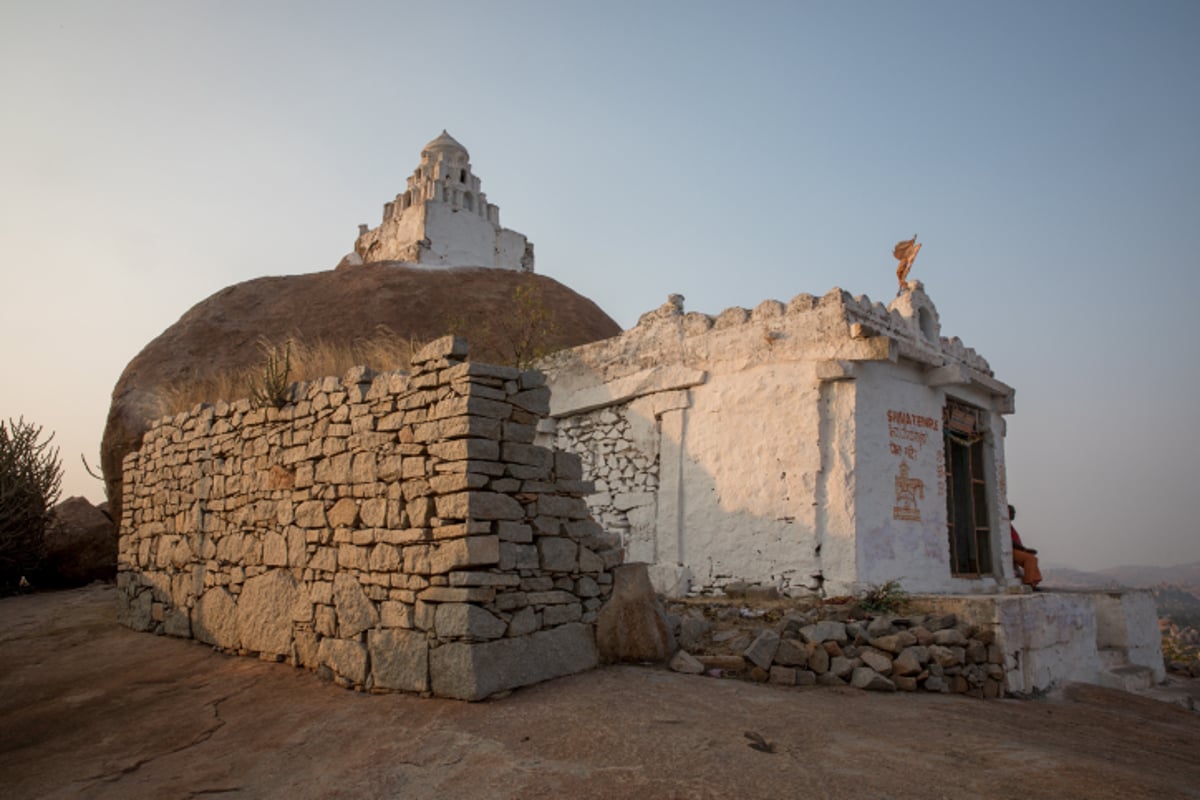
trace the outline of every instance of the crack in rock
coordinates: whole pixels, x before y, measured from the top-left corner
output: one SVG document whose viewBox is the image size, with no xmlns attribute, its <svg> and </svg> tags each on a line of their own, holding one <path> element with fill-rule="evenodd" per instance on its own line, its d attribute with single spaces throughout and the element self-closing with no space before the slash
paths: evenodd
<svg viewBox="0 0 1200 800">
<path fill-rule="evenodd" d="M 226 724 L 220 713 L 221 704 L 246 691 L 258 682 L 252 681 L 246 685 L 231 693 L 210 701 L 206 705 L 210 706 L 215 723 L 201 731 L 188 742 L 172 749 L 140 759 L 134 763 L 113 771 L 80 779 L 77 783 L 85 783 L 106 782 L 113 783 L 137 771 L 145 765 L 159 759 L 179 753 L 204 743 Z M 239 791 L 241 786 L 227 789 L 202 790 L 192 793 L 192 795 L 225 793 Z"/>
</svg>

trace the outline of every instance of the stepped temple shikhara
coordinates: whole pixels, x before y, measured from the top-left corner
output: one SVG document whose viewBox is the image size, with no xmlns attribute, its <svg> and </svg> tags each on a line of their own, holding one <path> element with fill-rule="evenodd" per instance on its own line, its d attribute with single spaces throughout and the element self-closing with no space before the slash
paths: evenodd
<svg viewBox="0 0 1200 800">
<path fill-rule="evenodd" d="M 384 205 L 382 222 L 374 229 L 362 224 L 353 252 L 364 262 L 401 261 L 427 267 L 491 267 L 532 272 L 534 268 L 533 245 L 521 233 L 500 226 L 498 206 L 488 201 L 481 188 L 481 179 L 474 174 L 467 150 L 444 130 L 422 149 L 420 163 L 408 179 L 406 190 Z"/>
</svg>

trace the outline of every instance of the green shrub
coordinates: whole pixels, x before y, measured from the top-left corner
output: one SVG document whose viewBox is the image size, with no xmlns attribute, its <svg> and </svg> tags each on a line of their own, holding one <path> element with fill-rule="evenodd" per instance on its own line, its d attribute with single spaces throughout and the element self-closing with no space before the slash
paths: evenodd
<svg viewBox="0 0 1200 800">
<path fill-rule="evenodd" d="M 288 342 L 281 357 L 277 348 L 273 346 L 265 347 L 266 362 L 262 370 L 260 380 L 250 382 L 251 402 L 255 408 L 267 407 L 282 408 L 289 400 L 289 377 L 291 369 L 291 342 Z"/>
<path fill-rule="evenodd" d="M 51 446 L 53 433 L 42 442 L 42 428 L 21 420 L 0 422 L 0 590 L 10 590 L 18 585 L 21 579 L 33 575 L 39 566 L 44 554 L 44 537 L 51 510 L 60 496 L 62 469 L 58 448 Z"/>
<path fill-rule="evenodd" d="M 909 600 L 909 594 L 901 588 L 900 582 L 893 580 L 880 585 L 872 585 L 858 600 L 858 604 L 861 609 L 872 612 L 883 613 L 895 612 L 901 609 Z"/>
</svg>

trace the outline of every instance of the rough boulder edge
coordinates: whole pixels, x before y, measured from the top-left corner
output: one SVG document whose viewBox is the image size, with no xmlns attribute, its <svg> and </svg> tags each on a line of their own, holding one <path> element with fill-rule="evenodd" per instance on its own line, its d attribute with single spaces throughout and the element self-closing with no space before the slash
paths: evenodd
<svg viewBox="0 0 1200 800">
<path fill-rule="evenodd" d="M 590 626 L 578 623 L 571 623 L 516 639 L 505 639 L 484 643 L 452 643 L 435 648 L 429 654 L 433 693 L 438 696 L 471 701 L 477 701 L 499 692 L 589 670 L 598 665 L 599 657 Z"/>
</svg>

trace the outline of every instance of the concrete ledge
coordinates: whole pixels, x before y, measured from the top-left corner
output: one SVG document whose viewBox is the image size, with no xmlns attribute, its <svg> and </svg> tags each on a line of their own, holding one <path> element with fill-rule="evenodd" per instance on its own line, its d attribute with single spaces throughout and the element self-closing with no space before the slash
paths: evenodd
<svg viewBox="0 0 1200 800">
<path fill-rule="evenodd" d="M 703 383 L 707 378 L 707 372 L 682 366 L 665 366 L 652 368 L 608 382 L 597 381 L 589 385 L 570 386 L 567 380 L 560 380 L 554 387 L 550 400 L 550 416 L 557 417 L 571 415 L 622 403 L 650 394 L 684 389 Z"/>
<path fill-rule="evenodd" d="M 1029 595 L 922 596 L 921 600 L 942 613 L 955 613 L 959 618 L 993 631 L 996 645 L 1002 649 L 1008 691 L 1015 693 L 1043 692 L 1070 682 L 1112 685 L 1111 674 L 1127 666 L 1147 668 L 1155 681 L 1161 681 L 1165 675 L 1152 593 L 1144 590 L 1118 590 L 1114 591 L 1046 591 Z M 1100 651 L 1117 652 L 1122 663 L 1107 664 Z"/>
</svg>

